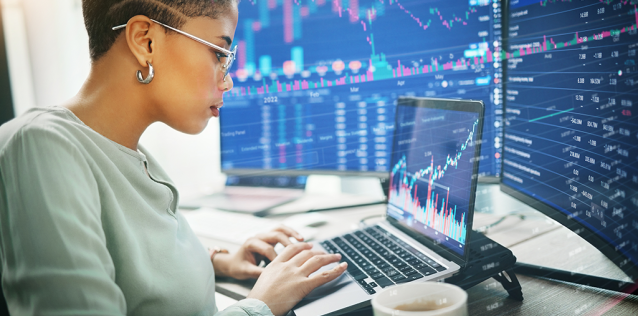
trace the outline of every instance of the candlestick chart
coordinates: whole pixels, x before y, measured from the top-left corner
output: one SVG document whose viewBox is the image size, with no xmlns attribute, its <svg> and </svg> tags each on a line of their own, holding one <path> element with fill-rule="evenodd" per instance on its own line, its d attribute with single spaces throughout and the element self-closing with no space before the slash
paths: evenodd
<svg viewBox="0 0 638 316">
<path fill-rule="evenodd" d="M 394 100 L 401 95 L 460 98 L 482 100 L 486 105 L 486 120 L 480 174 L 497 175 L 500 169 L 502 80 L 501 61 L 500 1 L 484 0 L 434 0 L 426 2 L 415 0 L 254 0 L 239 3 L 240 18 L 234 40 L 238 47 L 237 62 L 230 74 L 235 87 L 224 96 L 225 104 L 220 117 L 222 137 L 222 169 L 307 169 L 325 171 L 352 171 L 387 172 L 390 168 L 391 135 L 394 127 Z"/>
</svg>

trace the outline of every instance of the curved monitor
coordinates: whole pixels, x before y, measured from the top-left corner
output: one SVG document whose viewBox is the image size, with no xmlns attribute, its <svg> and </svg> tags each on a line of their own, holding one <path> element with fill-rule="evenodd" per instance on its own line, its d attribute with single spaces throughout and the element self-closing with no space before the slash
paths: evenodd
<svg viewBox="0 0 638 316">
<path fill-rule="evenodd" d="M 479 173 L 488 176 L 500 175 L 501 119 L 501 63 L 495 56 L 501 49 L 500 0 L 433 0 L 425 2 L 421 0 L 384 1 L 372 0 L 252 0 L 239 3 L 239 21 L 233 45 L 238 45 L 238 59 L 231 74 L 235 86 L 225 97 L 225 104 L 220 115 L 222 171 L 229 174 L 279 173 L 294 174 L 321 173 L 388 177 L 392 137 L 394 129 L 395 101 L 399 96 L 412 96 L 482 100 L 486 106 L 485 125 Z"/>
<path fill-rule="evenodd" d="M 638 279 L 638 158 L 638 111 L 632 104 L 638 104 L 638 15 L 636 1 L 545 1 L 513 0 L 509 3 L 508 22 L 506 101 L 502 190 L 531 205 L 577 233 L 599 249 L 634 280 Z"/>
</svg>

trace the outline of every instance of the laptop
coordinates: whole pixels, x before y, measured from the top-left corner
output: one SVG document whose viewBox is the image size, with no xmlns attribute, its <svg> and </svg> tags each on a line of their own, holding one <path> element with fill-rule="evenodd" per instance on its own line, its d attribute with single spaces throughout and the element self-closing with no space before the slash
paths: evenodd
<svg viewBox="0 0 638 316">
<path fill-rule="evenodd" d="M 207 207 L 222 210 L 253 214 L 257 216 L 265 216 L 271 208 L 294 200 L 304 195 L 307 178 L 307 176 L 248 176 L 228 175 L 226 181 L 224 191 L 180 203 L 180 208 L 194 208 Z"/>
<path fill-rule="evenodd" d="M 315 247 L 330 253 L 340 253 L 348 265 L 347 272 L 335 280 L 315 289 L 292 310 L 296 316 L 320 315 L 337 315 L 369 305 L 372 297 L 381 289 L 402 283 L 441 280 L 457 274 L 467 264 L 469 256 L 469 240 L 473 217 L 484 109 L 482 101 L 452 100 L 409 97 L 401 97 L 397 101 L 392 153 L 390 159 L 390 186 L 385 219 L 379 223 L 362 227 L 358 230 L 319 242 Z M 335 267 L 333 263 L 317 272 Z"/>
</svg>

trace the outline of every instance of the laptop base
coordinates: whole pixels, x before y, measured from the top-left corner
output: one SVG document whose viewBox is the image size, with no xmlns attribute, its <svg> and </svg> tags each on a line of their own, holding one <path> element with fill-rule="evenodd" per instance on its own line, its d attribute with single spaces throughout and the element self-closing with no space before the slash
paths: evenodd
<svg viewBox="0 0 638 316">
<path fill-rule="evenodd" d="M 511 300 L 523 301 L 522 287 L 513 271 L 516 263 L 516 258 L 510 250 L 492 240 L 486 236 L 475 231 L 471 231 L 470 256 L 470 261 L 467 266 L 461 269 L 460 273 L 452 277 L 445 279 L 444 282 L 456 285 L 466 290 L 482 282 L 491 278 L 499 282 L 508 293 Z M 369 316 L 373 314 L 371 305 L 343 315 L 351 316 Z"/>
</svg>

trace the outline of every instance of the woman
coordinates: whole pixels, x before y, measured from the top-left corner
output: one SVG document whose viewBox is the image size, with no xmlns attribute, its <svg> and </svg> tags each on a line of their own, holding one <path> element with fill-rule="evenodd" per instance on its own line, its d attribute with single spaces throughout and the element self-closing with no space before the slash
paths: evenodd
<svg viewBox="0 0 638 316">
<path fill-rule="evenodd" d="M 0 127 L 0 249 L 2 288 L 11 314 L 62 314 L 211 315 L 217 313 L 214 297 L 215 275 L 242 279 L 259 277 L 248 297 L 218 315 L 283 315 L 314 288 L 336 278 L 346 270 L 345 262 L 325 272 L 309 276 L 322 266 L 339 261 L 340 257 L 311 250 L 311 245 L 302 242 L 291 245 L 288 237 L 302 238 L 287 227 L 250 239 L 234 254 L 206 252 L 177 209 L 178 192 L 159 165 L 137 142 L 150 123 L 162 122 L 181 132 L 195 134 L 202 131 L 211 117 L 219 115 L 223 93 L 231 89 L 233 84 L 228 72 L 234 57 L 230 49 L 238 18 L 236 0 L 83 0 L 83 13 L 88 34 L 92 63 L 90 75 L 77 95 L 63 106 L 34 109 Z M 272 261 L 265 269 L 257 266 L 256 256 L 264 256 Z M 278 242 L 287 248 L 277 256 L 272 247 Z"/>
</svg>

